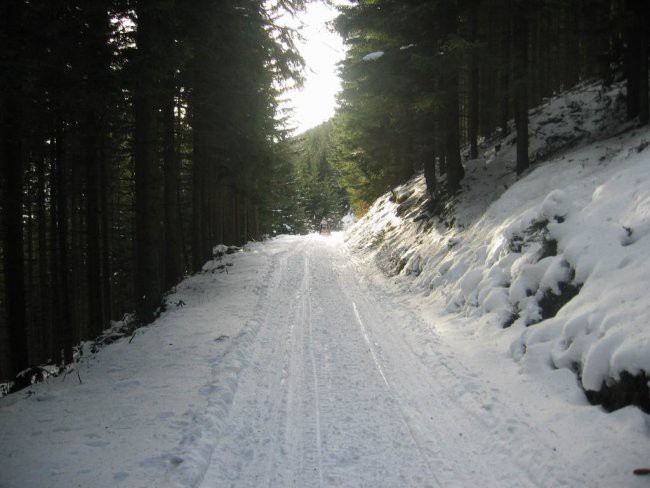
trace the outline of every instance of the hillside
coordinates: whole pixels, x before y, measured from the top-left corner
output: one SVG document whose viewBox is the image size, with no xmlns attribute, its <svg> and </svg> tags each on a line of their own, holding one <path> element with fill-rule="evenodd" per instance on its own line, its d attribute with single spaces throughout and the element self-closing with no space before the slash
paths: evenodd
<svg viewBox="0 0 650 488">
<path fill-rule="evenodd" d="M 431 215 L 426 202 L 424 177 L 420 175 L 378 199 L 367 214 L 348 232 L 347 243 L 363 260 L 373 262 L 394 278 L 399 287 L 422 296 L 421 306 L 444 310 L 456 318 L 454 327 L 475 338 L 477 347 L 495 346 L 512 357 L 514 363 L 540 380 L 549 379 L 556 370 L 571 370 L 590 401 L 612 410 L 634 403 L 649 413 L 648 381 L 650 374 L 650 301 L 646 294 L 650 281 L 650 129 L 635 129 L 623 124 L 620 109 L 621 87 L 604 90 L 597 84 L 586 84 L 549 100 L 545 105 L 531 112 L 531 152 L 536 162 L 520 179 L 514 173 L 514 135 L 487 141 L 482 146 L 484 158 L 465 162 L 467 174 L 462 191 L 443 218 Z"/>
</svg>

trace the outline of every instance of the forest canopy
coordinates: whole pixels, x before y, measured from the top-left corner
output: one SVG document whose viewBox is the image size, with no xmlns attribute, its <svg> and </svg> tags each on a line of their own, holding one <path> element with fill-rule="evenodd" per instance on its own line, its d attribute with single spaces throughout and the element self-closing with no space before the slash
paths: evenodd
<svg viewBox="0 0 650 488">
<path fill-rule="evenodd" d="M 362 209 L 384 192 L 403 182 L 417 171 L 424 171 L 433 208 L 447 205 L 459 190 L 464 171 L 461 149 L 465 158 L 479 158 L 479 142 L 516 131 L 517 157 L 515 171 L 520 174 L 536 161 L 528 147 L 528 111 L 553 95 L 588 79 L 601 79 L 604 86 L 618 80 L 626 83 L 626 117 L 640 125 L 648 124 L 648 51 L 650 7 L 645 0 L 580 0 L 576 1 L 542 0 L 533 2 L 525 0 L 359 0 L 343 7 L 334 27 L 344 38 L 348 51 L 341 67 L 342 86 L 335 126 L 336 163 L 355 209 Z"/>
<path fill-rule="evenodd" d="M 303 0 L 254 1 L 250 0 L 6 0 L 0 10 L 0 62 L 1 226 L 0 378 L 12 378 L 29 365 L 72 361 L 74 345 L 99 334 L 113 320 L 135 310 L 138 323 L 150 323 L 164 304 L 163 294 L 187 273 L 199 271 L 217 243 L 240 245 L 270 232 L 281 223 L 273 208 L 283 193 L 282 185 L 290 163 L 285 156 L 288 134 L 277 114 L 278 98 L 284 89 L 301 82 L 303 62 L 294 45 L 295 32 L 281 26 L 277 18 L 303 9 Z"/>
</svg>

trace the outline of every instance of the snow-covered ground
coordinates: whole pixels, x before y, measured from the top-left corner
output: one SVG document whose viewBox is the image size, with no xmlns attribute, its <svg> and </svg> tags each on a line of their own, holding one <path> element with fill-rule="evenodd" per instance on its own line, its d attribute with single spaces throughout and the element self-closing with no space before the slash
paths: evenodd
<svg viewBox="0 0 650 488">
<path fill-rule="evenodd" d="M 587 85 L 555 99 L 536 111 L 531 121 L 533 153 L 554 155 L 517 181 L 512 171 L 512 136 L 487 146 L 485 159 L 467 162 L 466 190 L 455 204 L 454 228 L 426 217 L 421 176 L 379 199 L 368 214 L 343 235 L 276 238 L 206 264 L 202 273 L 184 280 L 167 300 L 168 308 L 155 323 L 85 358 L 68 374 L 0 399 L 0 488 L 141 487 L 395 487 L 648 486 L 648 478 L 632 474 L 635 469 L 650 467 L 650 416 L 632 405 L 610 413 L 588 402 L 583 392 L 619 379 L 623 371 L 635 376 L 650 370 L 650 277 L 650 130 L 615 133 L 623 127 L 612 115 L 619 93 Z M 540 136 L 555 144 L 543 146 Z"/>
<path fill-rule="evenodd" d="M 647 481 L 631 473 L 648 463 L 648 417 L 633 407 L 610 414 L 587 404 L 568 370 L 544 371 L 545 381 L 527 373 L 533 368 L 517 367 L 502 348 L 503 336 L 469 333 L 464 317 L 431 307 L 429 298 L 405 294 L 349 252 L 340 234 L 330 236 L 281 237 L 224 258 L 234 266 L 220 269 L 217 262 L 207 263 L 203 273 L 185 280 L 168 300 L 170 308 L 151 326 L 104 349 L 81 364 L 76 374 L 35 385 L 28 390 L 0 399 L 0 484 L 3 488 L 72 487 L 299 487 L 324 486 L 363 487 L 489 486 L 498 487 L 545 486 L 647 486 Z"/>
</svg>

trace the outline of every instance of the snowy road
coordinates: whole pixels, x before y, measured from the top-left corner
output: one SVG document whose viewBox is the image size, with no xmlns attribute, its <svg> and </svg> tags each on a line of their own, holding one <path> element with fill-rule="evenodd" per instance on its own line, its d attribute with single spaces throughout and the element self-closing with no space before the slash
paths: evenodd
<svg viewBox="0 0 650 488">
<path fill-rule="evenodd" d="M 349 253 L 340 236 L 312 237 L 283 237 L 249 246 L 248 250 L 220 261 L 207 263 L 203 272 L 186 279 L 168 299 L 169 308 L 156 323 L 84 360 L 76 374 L 35 385 L 27 392 L 0 399 L 0 488 L 127 487 L 131 488 L 390 487 L 572 487 L 647 486 L 646 480 L 632 475 L 632 469 L 646 465 L 650 420 L 635 407 L 609 415 L 587 404 L 571 372 L 543 366 L 524 372 L 505 352 L 509 332 L 497 329 L 477 341 L 471 320 L 439 312 L 427 299 L 398 291 L 369 264 L 361 264 Z"/>
<path fill-rule="evenodd" d="M 481 384 L 460 364 L 447 365 L 453 358 L 441 348 L 437 337 L 417 316 L 385 294 L 365 283 L 351 256 L 338 241 L 313 237 L 285 240 L 284 246 L 274 257 L 263 294 L 253 314 L 252 327 L 235 341 L 232 357 L 223 361 L 235 363 L 228 388 L 221 388 L 217 377 L 215 402 L 224 414 L 205 474 L 194 472 L 199 487 L 316 487 L 320 486 L 373 487 L 471 486 L 479 482 L 484 486 L 560 486 L 565 482 L 578 486 L 578 480 L 560 480 L 546 462 L 535 463 L 553 456 L 553 448 L 529 437 L 534 428 L 509 410 L 507 421 L 500 420 L 494 411 L 506 409 L 489 385 Z M 184 486 L 192 477 L 179 483 Z"/>
<path fill-rule="evenodd" d="M 299 486 L 436 486 L 436 466 L 432 466 L 433 452 L 421 430 L 422 419 L 413 418 L 408 405 L 413 399 L 401 397 L 387 376 L 417 373 L 394 368 L 381 356 L 381 349 L 374 342 L 378 324 L 395 325 L 404 318 L 387 303 L 364 297 L 348 257 L 322 239 L 303 239 L 280 256 L 260 313 L 263 317 L 250 348 L 249 367 L 242 372 L 228 419 L 202 486 Z"/>
</svg>

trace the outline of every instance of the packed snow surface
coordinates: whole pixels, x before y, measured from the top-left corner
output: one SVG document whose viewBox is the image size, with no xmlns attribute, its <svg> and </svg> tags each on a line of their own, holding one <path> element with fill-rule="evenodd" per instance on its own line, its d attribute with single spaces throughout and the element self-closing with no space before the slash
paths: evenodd
<svg viewBox="0 0 650 488">
<path fill-rule="evenodd" d="M 169 308 L 153 325 L 90 356 L 67 379 L 56 378 L 0 400 L 0 484 L 1 488 L 140 487 L 398 487 L 647 486 L 647 481 L 633 475 L 632 470 L 647 465 L 649 418 L 633 406 L 611 414 L 587 404 L 571 372 L 544 368 L 533 377 L 534 367 L 518 367 L 502 348 L 503 337 L 468 333 L 467 319 L 432 306 L 429 298 L 404 294 L 374 267 L 363 264 L 347 249 L 340 234 L 329 236 L 280 237 L 206 264 L 202 273 L 186 279 L 168 299 Z"/>
</svg>

